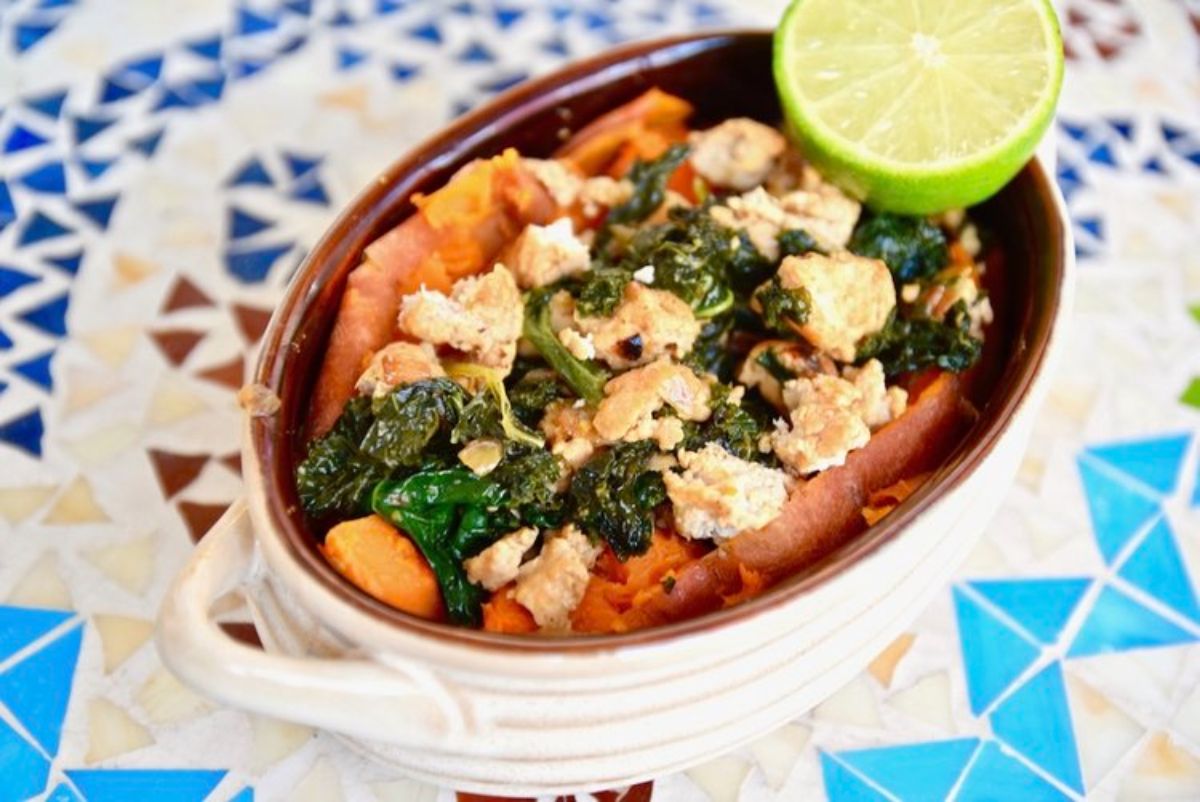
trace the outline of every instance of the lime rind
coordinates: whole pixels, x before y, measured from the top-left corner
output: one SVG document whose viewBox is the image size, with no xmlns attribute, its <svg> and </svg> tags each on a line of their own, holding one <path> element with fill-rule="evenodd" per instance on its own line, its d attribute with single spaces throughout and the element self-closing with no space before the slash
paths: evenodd
<svg viewBox="0 0 1200 802">
<path fill-rule="evenodd" d="M 1052 121 L 1063 78 L 1062 40 L 1058 20 L 1048 0 L 1035 0 L 1031 5 L 1039 10 L 1042 29 L 1059 57 L 1049 59 L 1050 74 L 1041 96 L 1011 128 L 1012 134 L 966 157 L 917 163 L 886 158 L 831 130 L 819 117 L 809 114 L 790 74 L 793 61 L 789 46 L 797 20 L 809 0 L 795 0 L 785 13 L 774 39 L 773 67 L 788 132 L 815 167 L 850 194 L 879 209 L 912 214 L 928 214 L 977 203 L 992 195 L 1011 179 L 1029 159 Z"/>
</svg>

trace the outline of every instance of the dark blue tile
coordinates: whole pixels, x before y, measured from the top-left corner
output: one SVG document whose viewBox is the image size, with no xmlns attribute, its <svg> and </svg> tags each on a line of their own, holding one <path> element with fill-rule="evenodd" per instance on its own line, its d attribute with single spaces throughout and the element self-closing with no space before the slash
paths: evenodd
<svg viewBox="0 0 1200 802">
<path fill-rule="evenodd" d="M 27 323 L 50 335 L 60 337 L 65 336 L 67 332 L 66 317 L 69 306 L 69 294 L 63 294 L 39 305 L 20 314 L 19 317 Z"/>
<path fill-rule="evenodd" d="M 298 179 L 306 175 L 317 168 L 324 160 L 322 156 L 310 156 L 288 151 L 282 153 L 284 161 L 289 173 L 293 179 Z"/>
<path fill-rule="evenodd" d="M 44 426 L 40 410 L 35 408 L 18 416 L 0 424 L 0 442 L 16 447 L 34 457 L 40 458 L 42 454 L 42 439 L 44 435 Z"/>
<path fill-rule="evenodd" d="M 272 59 L 267 58 L 259 59 L 248 58 L 246 59 L 240 59 L 235 62 L 232 69 L 232 77 L 239 80 L 250 77 L 261 71 L 271 63 Z"/>
<path fill-rule="evenodd" d="M 1077 462 L 1087 501 L 1093 532 L 1099 549 L 1106 562 L 1111 563 L 1128 541 L 1161 512 L 1157 499 L 1120 478 L 1120 474 L 1086 454 L 1081 454 Z"/>
<path fill-rule="evenodd" d="M 244 250 L 230 250 L 225 253 L 226 270 L 235 278 L 245 283 L 260 283 L 264 281 L 277 261 L 294 247 L 293 242 L 284 244 Z"/>
<path fill-rule="evenodd" d="M 25 225 L 18 240 L 18 245 L 25 246 L 60 237 L 71 233 L 71 229 L 40 211 L 35 212 Z"/>
<path fill-rule="evenodd" d="M 16 211 L 15 206 L 6 182 L 0 179 L 0 231 L 2 231 L 11 223 L 16 219 Z"/>
<path fill-rule="evenodd" d="M 57 753 L 64 719 L 71 693 L 75 669 L 82 640 L 83 625 L 75 627 L 17 663 L 0 675 L 0 699 L 46 752 L 52 755 Z"/>
<path fill-rule="evenodd" d="M 50 161 L 27 172 L 18 179 L 23 185 L 37 192 L 60 195 L 65 193 L 67 186 L 65 169 L 61 161 Z"/>
<path fill-rule="evenodd" d="M 510 27 L 522 18 L 527 13 L 525 9 L 517 7 L 496 5 L 493 9 L 493 16 L 498 26 L 502 29 L 506 29 Z"/>
<path fill-rule="evenodd" d="M 402 10 L 406 5 L 406 0 L 375 0 L 375 10 L 378 15 L 387 15 Z"/>
<path fill-rule="evenodd" d="M 1098 144 L 1089 151 L 1087 155 L 1088 160 L 1094 163 L 1116 167 L 1116 159 L 1109 144 L 1103 142 Z"/>
<path fill-rule="evenodd" d="M 66 770 L 67 777 L 79 790 L 88 802 L 123 802 L 152 799 L 156 802 L 201 802 L 208 797 L 224 777 L 227 772 L 218 770 L 124 769 L 97 769 L 83 770 Z"/>
<path fill-rule="evenodd" d="M 494 94 L 502 92 L 507 89 L 511 88 L 524 81 L 528 78 L 528 74 L 523 72 L 507 74 L 481 84 L 479 88 L 483 91 Z"/>
<path fill-rule="evenodd" d="M 274 183 L 261 161 L 256 157 L 252 157 L 239 168 L 226 182 L 227 186 L 259 185 L 272 187 Z"/>
<path fill-rule="evenodd" d="M 1143 541 L 1119 570 L 1118 574 L 1131 584 L 1197 624 L 1200 624 L 1200 610 L 1192 582 L 1179 552 L 1176 539 L 1166 518 L 1160 518 Z"/>
<path fill-rule="evenodd" d="M 12 153 L 45 144 L 48 140 L 38 133 L 19 124 L 14 125 L 5 141 L 4 148 L 4 153 Z"/>
<path fill-rule="evenodd" d="M 75 203 L 75 208 L 78 212 L 86 217 L 101 229 L 107 229 L 119 197 L 114 195 L 110 197 Z"/>
<path fill-rule="evenodd" d="M 1021 754 L 1072 790 L 1083 792 L 1083 785 L 1069 708 L 1060 663 L 1054 662 L 1032 677 L 996 707 L 989 718 L 996 737 Z"/>
<path fill-rule="evenodd" d="M 1009 755 L 996 743 L 989 741 L 984 744 L 976 760 L 968 770 L 959 791 L 954 798 L 956 802 L 997 802 L 1001 800 L 1009 800 L 1023 802 L 1069 802 L 1071 798 L 1027 768 L 1020 761 Z"/>
<path fill-rule="evenodd" d="M 867 782 L 829 754 L 822 752 L 820 757 L 825 793 L 830 802 L 895 802 L 870 786 Z"/>
<path fill-rule="evenodd" d="M 1182 465 L 1191 441 L 1190 433 L 1180 433 L 1174 435 L 1088 447 L 1085 452 L 1125 474 L 1139 480 L 1153 490 L 1165 495 L 1173 493 L 1178 486 Z"/>
<path fill-rule="evenodd" d="M 0 299 L 27 285 L 38 282 L 40 277 L 11 267 L 0 265 Z"/>
<path fill-rule="evenodd" d="M 330 200 L 321 182 L 316 174 L 310 174 L 298 180 L 289 192 L 289 197 L 294 200 L 326 206 L 330 205 Z"/>
<path fill-rule="evenodd" d="M 219 35 L 206 38 L 185 43 L 186 48 L 191 52 L 203 58 L 213 61 L 219 61 L 223 48 L 223 40 Z"/>
<path fill-rule="evenodd" d="M 368 56 L 367 52 L 362 50 L 345 46 L 341 46 L 336 50 L 337 64 L 337 69 L 344 71 L 351 69 L 366 60 Z"/>
<path fill-rule="evenodd" d="M 4 662 L 10 657 L 44 636 L 73 616 L 71 611 L 10 606 L 0 606 L 0 662 Z"/>
<path fill-rule="evenodd" d="M 29 108 L 49 118 L 57 120 L 60 116 L 68 92 L 64 90 L 48 93 L 24 100 L 24 104 Z"/>
<path fill-rule="evenodd" d="M 47 256 L 43 257 L 46 262 L 62 270 L 66 273 L 73 276 L 78 274 L 84 254 L 83 250 L 78 250 L 73 252 L 61 255 Z"/>
<path fill-rule="evenodd" d="M 997 619 L 960 588 L 954 587 L 953 593 L 963 664 L 971 710 L 976 715 L 982 714 L 1036 659 L 1040 652 L 1039 647 Z"/>
<path fill-rule="evenodd" d="M 1161 134 L 1168 144 L 1173 144 L 1187 136 L 1187 131 L 1183 128 L 1164 122 L 1161 125 Z"/>
<path fill-rule="evenodd" d="M 465 49 L 455 56 L 457 60 L 467 63 L 491 63 L 495 61 L 495 54 L 479 41 L 473 41 Z"/>
<path fill-rule="evenodd" d="M 420 71 L 420 67 L 417 65 L 398 62 L 393 62 L 389 67 L 389 71 L 395 81 L 406 82 L 416 76 Z"/>
<path fill-rule="evenodd" d="M 0 767 L 3 767 L 3 786 L 0 790 L 5 800 L 19 800 L 35 798 L 43 789 L 49 773 L 50 763 L 38 752 L 36 748 L 19 735 L 6 723 L 0 718 Z"/>
<path fill-rule="evenodd" d="M 251 236 L 267 229 L 273 225 L 272 221 L 257 216 L 236 207 L 230 207 L 227 227 L 229 239 L 236 240 Z"/>
<path fill-rule="evenodd" d="M 191 96 L 186 86 L 164 86 L 159 96 L 153 107 L 152 111 L 162 111 L 177 108 L 181 109 L 188 108 L 198 104 L 197 99 Z"/>
<path fill-rule="evenodd" d="M 284 3 L 284 7 L 290 11 L 301 16 L 308 17 L 312 15 L 313 6 L 312 5 L 312 0 L 288 0 Z"/>
<path fill-rule="evenodd" d="M 1133 121 L 1126 119 L 1109 119 L 1108 122 L 1111 128 L 1119 134 L 1124 140 L 1132 142 L 1134 138 L 1135 128 Z"/>
<path fill-rule="evenodd" d="M 160 77 L 164 61 L 163 54 L 153 54 L 128 62 L 117 68 L 121 73 L 137 85 L 144 86 L 155 81 Z"/>
<path fill-rule="evenodd" d="M 18 53 L 24 53 L 33 47 L 48 35 L 54 31 L 58 22 L 53 22 L 17 24 L 13 29 L 13 37 L 14 45 Z"/>
<path fill-rule="evenodd" d="M 298 34 L 289 38 L 278 47 L 276 53 L 279 54 L 288 54 L 296 52 L 306 44 L 308 40 L 307 34 Z"/>
<path fill-rule="evenodd" d="M 978 746 L 980 741 L 976 737 L 838 752 L 836 759 L 902 802 L 920 802 L 946 799 Z"/>
<path fill-rule="evenodd" d="M 100 104 L 108 104 L 118 102 L 138 94 L 139 89 L 130 87 L 111 78 L 106 78 L 103 82 L 99 98 Z"/>
<path fill-rule="evenodd" d="M 1045 645 L 1053 644 L 1091 583 L 1089 578 L 1036 578 L 1038 579 L 984 580 L 970 582 L 969 586 L 989 602 L 1011 618 L 1036 640 Z"/>
<path fill-rule="evenodd" d="M 355 20 L 344 8 L 340 8 L 335 12 L 333 16 L 328 19 L 327 24 L 331 27 L 350 27 L 355 24 Z"/>
<path fill-rule="evenodd" d="M 1074 140 L 1081 143 L 1085 141 L 1088 137 L 1088 128 L 1086 125 L 1073 123 L 1059 119 L 1059 125 L 1061 130 Z"/>
<path fill-rule="evenodd" d="M 259 34 L 275 30 L 280 25 L 277 17 L 242 6 L 238 8 L 236 30 L 239 35 L 248 36 Z"/>
<path fill-rule="evenodd" d="M 559 36 L 541 43 L 540 48 L 545 52 L 562 57 L 567 57 L 569 53 L 568 45 L 562 37 Z"/>
<path fill-rule="evenodd" d="M 89 159 L 80 157 L 77 162 L 80 168 L 87 176 L 90 180 L 94 180 L 104 175 L 115 163 L 116 159 Z"/>
<path fill-rule="evenodd" d="M 51 370 L 51 365 L 55 351 L 51 350 L 33 358 L 11 365 L 11 370 L 49 393 L 53 391 L 53 376 Z"/>
<path fill-rule="evenodd" d="M 165 129 L 161 128 L 160 129 L 130 140 L 130 147 L 147 157 L 151 157 L 155 152 L 162 139 Z"/>
<path fill-rule="evenodd" d="M 0 351 L 8 350 L 11 349 L 14 343 L 2 329 L 0 329 Z"/>
<path fill-rule="evenodd" d="M 109 128 L 116 122 L 116 118 L 98 117 L 75 117 L 73 121 L 75 140 L 77 144 L 83 144 Z"/>
<path fill-rule="evenodd" d="M 431 21 L 411 28 L 407 32 L 409 36 L 434 44 L 442 44 L 444 40 L 439 26 L 435 23 Z"/>
<path fill-rule="evenodd" d="M 1150 610 L 1114 588 L 1105 587 L 1069 649 L 1067 658 L 1083 657 L 1104 653 L 1175 645 L 1197 641 L 1196 637 Z"/>
</svg>

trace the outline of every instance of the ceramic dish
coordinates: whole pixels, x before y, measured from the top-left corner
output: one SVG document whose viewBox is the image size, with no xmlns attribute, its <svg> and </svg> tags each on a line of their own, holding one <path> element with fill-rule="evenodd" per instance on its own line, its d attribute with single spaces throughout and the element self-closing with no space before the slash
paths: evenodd
<svg viewBox="0 0 1200 802">
<path fill-rule="evenodd" d="M 697 125 L 741 115 L 776 124 L 779 112 L 770 72 L 771 40 L 767 31 L 705 34 L 633 44 L 520 87 L 457 122 L 388 169 L 339 217 L 296 274 L 267 331 L 255 378 L 283 402 L 273 414 L 247 417 L 243 456 L 246 494 L 203 540 L 163 603 L 156 640 L 166 662 L 183 680 L 220 702 L 340 732 L 353 746 L 418 778 L 466 790 L 515 795 L 539 795 L 619 786 L 686 767 L 737 746 L 804 712 L 847 681 L 910 622 L 946 581 L 994 512 L 1020 461 L 1069 310 L 1073 251 L 1063 203 L 1046 171 L 1036 160 L 972 216 L 994 235 L 1004 265 L 1003 286 L 989 287 L 1002 311 L 990 336 L 1002 343 L 978 422 L 930 480 L 877 526 L 825 553 L 805 570 L 745 604 L 674 624 L 624 635 L 539 639 L 459 629 L 405 615 L 356 590 L 323 559 L 299 509 L 293 472 L 304 442 L 307 403 L 345 280 L 366 245 L 411 213 L 410 194 L 440 187 L 462 164 L 512 146 L 529 156 L 549 153 L 567 132 L 656 85 L 695 104 Z M 266 651 L 232 640 L 217 623 L 232 594 L 252 612 Z"/>
</svg>

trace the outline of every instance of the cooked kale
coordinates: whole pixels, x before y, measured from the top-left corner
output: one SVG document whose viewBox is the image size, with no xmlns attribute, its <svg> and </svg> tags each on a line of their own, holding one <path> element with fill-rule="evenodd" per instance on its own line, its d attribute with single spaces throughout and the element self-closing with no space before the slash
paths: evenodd
<svg viewBox="0 0 1200 802">
<path fill-rule="evenodd" d="M 776 380 L 782 383 L 797 377 L 796 374 L 784 365 L 773 348 L 767 348 L 760 353 L 755 359 L 756 363 L 762 367 Z"/>
<path fill-rule="evenodd" d="M 884 213 L 879 213 L 859 222 L 848 245 L 850 251 L 861 256 L 881 259 L 889 267 L 898 285 L 931 277 L 948 263 L 948 249 L 945 235 L 939 227 L 923 218 Z"/>
<path fill-rule="evenodd" d="M 510 444 L 506 448 L 503 460 L 487 477 L 505 490 L 508 505 L 522 524 L 545 529 L 563 525 L 565 516 L 564 497 L 557 492 L 557 485 L 563 471 L 558 458 L 544 449 L 533 449 Z"/>
<path fill-rule="evenodd" d="M 468 580 L 462 564 L 464 559 L 477 553 L 511 528 L 514 523 L 506 514 L 497 512 L 506 501 L 505 492 L 498 484 L 462 469 L 430 470 L 420 472 L 399 481 L 383 481 L 376 486 L 371 498 L 371 509 L 411 538 L 430 565 L 438 581 L 450 620 L 459 625 L 478 626 L 485 591 Z"/>
<path fill-rule="evenodd" d="M 767 328 L 773 331 L 785 334 L 792 334 L 792 325 L 801 325 L 807 321 L 810 310 L 811 299 L 806 289 L 802 287 L 794 289 L 784 288 L 777 274 L 757 289 L 753 295 L 759 306 L 762 319 Z"/>
<path fill-rule="evenodd" d="M 655 443 L 643 440 L 631 443 L 620 443 L 590 460 L 575 475 L 568 492 L 572 517 L 584 532 L 607 542 L 620 559 L 643 553 L 649 548 L 653 527 L 654 509 L 666 499 L 665 487 L 660 474 L 649 467 L 649 460 L 656 452 Z"/>
<path fill-rule="evenodd" d="M 508 388 L 508 395 L 514 414 L 521 423 L 528 427 L 535 428 L 543 416 L 547 407 L 554 401 L 573 397 L 571 390 L 560 378 L 558 374 L 545 370 L 534 369 L 525 372 Z"/>
<path fill-rule="evenodd" d="M 632 279 L 632 270 L 616 267 L 599 267 L 587 272 L 575 291 L 576 309 L 581 315 L 592 317 L 610 317 L 621 302 L 626 287 Z"/>
<path fill-rule="evenodd" d="M 975 363 L 982 350 L 982 341 L 970 335 L 970 321 L 966 304 L 960 300 L 949 311 L 943 321 L 926 318 L 902 318 L 893 316 L 883 330 L 862 340 L 857 347 L 857 360 L 860 364 L 872 358 L 879 359 L 888 377 L 933 366 L 954 372 L 961 372 Z"/>
<path fill-rule="evenodd" d="M 724 380 L 731 376 L 737 357 L 728 346 L 729 333 L 734 324 L 735 316 L 727 313 L 705 321 L 691 351 L 680 361 L 698 374 L 710 373 Z"/>
<path fill-rule="evenodd" d="M 578 359 L 567 350 L 558 339 L 551 326 L 550 319 L 549 300 L 556 288 L 551 286 L 531 291 L 526 297 L 523 335 L 578 396 L 592 403 L 598 403 L 603 397 L 603 387 L 610 377 L 606 371 L 594 363 Z"/>
<path fill-rule="evenodd" d="M 733 388 L 724 384 L 716 384 L 712 386 L 710 405 L 712 413 L 708 419 L 702 422 L 685 422 L 684 427 L 685 436 L 681 447 L 690 451 L 698 450 L 708 443 L 715 442 L 731 454 L 748 461 L 764 461 L 772 456 L 759 451 L 758 444 L 761 436 L 770 430 L 771 411 L 756 407 L 749 397 L 736 404 L 729 399 Z"/>
<path fill-rule="evenodd" d="M 400 386 L 387 395 L 372 402 L 371 413 L 374 419 L 361 440 L 360 446 L 363 453 L 390 468 L 415 468 L 423 464 L 429 452 L 442 450 L 451 441 L 451 434 L 468 399 L 466 392 L 455 382 L 443 377 Z"/>
<path fill-rule="evenodd" d="M 514 414 L 500 372 L 496 370 L 472 364 L 447 365 L 447 373 L 455 378 L 476 380 L 483 383 L 484 391 L 477 394 L 461 409 L 458 421 L 451 434 L 451 443 L 464 444 L 476 439 L 487 438 L 509 441 L 529 447 L 540 448 L 544 443 L 543 438 L 526 427 Z"/>
<path fill-rule="evenodd" d="M 782 232 L 777 236 L 781 258 L 789 256 L 799 256 L 811 252 L 824 253 L 815 240 L 808 232 L 802 229 L 790 229 Z"/>
<path fill-rule="evenodd" d="M 389 476 L 391 472 L 387 466 L 361 451 L 360 444 L 374 421 L 371 411 L 371 399 L 362 397 L 351 400 L 331 430 L 311 443 L 306 457 L 297 468 L 297 487 L 302 506 L 308 514 L 318 517 L 335 514 L 345 517 L 360 515 L 369 509 L 371 488 L 379 481 Z"/>
<path fill-rule="evenodd" d="M 605 229 L 614 224 L 631 224 L 643 221 L 656 211 L 665 200 L 667 183 L 670 177 L 687 156 L 688 146 L 681 144 L 671 145 L 659 158 L 646 162 L 639 160 L 635 162 L 626 177 L 633 184 L 633 193 L 627 201 L 610 209 L 604 223 Z"/>
</svg>

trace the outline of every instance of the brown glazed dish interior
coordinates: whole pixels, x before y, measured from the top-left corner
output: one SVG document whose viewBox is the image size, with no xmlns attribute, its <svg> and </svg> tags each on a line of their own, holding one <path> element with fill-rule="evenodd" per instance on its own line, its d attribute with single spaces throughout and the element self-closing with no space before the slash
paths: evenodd
<svg viewBox="0 0 1200 802">
<path fill-rule="evenodd" d="M 1033 162 L 996 196 L 971 213 L 995 239 L 995 252 L 1004 265 L 989 284 L 999 318 L 989 332 L 990 354 L 975 393 L 981 418 L 933 478 L 882 522 L 757 599 L 695 619 L 623 635 L 541 639 L 460 629 L 419 619 L 379 603 L 343 579 L 319 553 L 300 508 L 292 473 L 303 451 L 309 399 L 347 275 L 356 266 L 366 245 L 412 214 L 411 194 L 439 189 L 460 166 L 475 158 L 492 156 L 509 145 L 528 156 L 548 156 L 568 133 L 655 85 L 690 101 L 697 107 L 692 127 L 703 127 L 732 116 L 749 116 L 775 125 L 780 115 L 771 72 L 771 38 L 767 31 L 707 33 L 630 45 L 523 85 L 461 119 L 390 167 L 340 216 L 294 277 L 267 333 L 255 380 L 272 389 L 284 402 L 278 415 L 253 420 L 251 437 L 262 467 L 268 514 L 294 559 L 313 577 L 353 605 L 400 628 L 484 648 L 524 651 L 580 652 L 661 641 L 678 635 L 728 625 L 769 606 L 780 604 L 831 577 L 902 532 L 939 493 L 960 482 L 994 446 L 1041 366 L 1059 304 L 1066 263 L 1061 225 L 1048 178 Z"/>
</svg>

